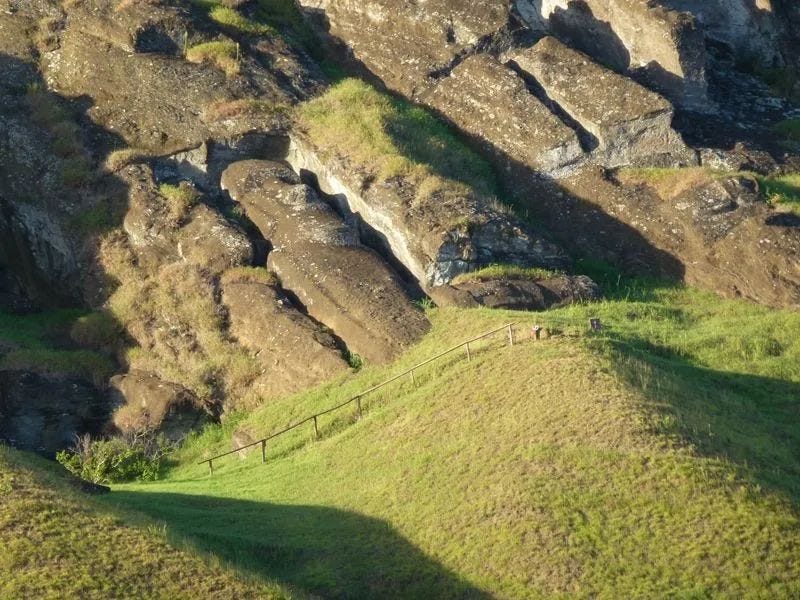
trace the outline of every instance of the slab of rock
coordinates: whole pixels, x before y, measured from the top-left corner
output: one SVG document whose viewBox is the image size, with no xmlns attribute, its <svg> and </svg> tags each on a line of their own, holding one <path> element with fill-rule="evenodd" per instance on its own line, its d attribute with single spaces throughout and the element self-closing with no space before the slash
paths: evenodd
<svg viewBox="0 0 800 600">
<path fill-rule="evenodd" d="M 741 62 L 761 64 L 766 67 L 772 67 L 782 62 L 780 43 L 781 16 L 777 13 L 774 0 L 704 0 L 700 2 L 693 0 L 659 0 L 659 4 L 668 8 L 692 14 L 702 26 L 707 37 L 728 45 Z"/>
<path fill-rule="evenodd" d="M 680 136 L 671 126 L 674 110 L 669 101 L 628 78 L 603 67 L 585 55 L 548 36 L 531 48 L 510 51 L 505 57 L 522 70 L 535 78 L 548 97 L 598 140 L 597 158 L 607 167 L 636 164 L 656 166 L 664 166 L 696 163 L 695 153 L 686 146 Z"/>
<path fill-rule="evenodd" d="M 15 370 L 11 371 L 0 371 L 0 439 L 17 448 L 39 452 L 50 455 L 72 446 L 76 435 L 90 434 L 98 435 L 109 417 L 109 404 L 91 383 L 80 378 L 55 376 Z"/>
<path fill-rule="evenodd" d="M 526 311 L 541 310 L 563 306 L 574 303 L 595 300 L 600 297 L 600 289 L 590 278 L 583 276 L 569 276 L 565 275 L 544 280 L 537 281 L 526 279 L 501 279 L 485 281 L 475 281 L 433 288 L 431 295 L 434 301 L 441 306 L 457 306 L 463 308 L 470 308 L 482 306 L 494 309 L 522 310 Z"/>
<path fill-rule="evenodd" d="M 253 245 L 244 232 L 237 226 L 232 224 L 218 212 L 205 205 L 201 204 L 192 208 L 184 225 L 177 234 L 177 252 L 184 260 L 200 265 L 218 274 L 231 267 L 251 265 L 254 253 Z"/>
<path fill-rule="evenodd" d="M 523 80 L 515 73 L 489 55 L 474 55 L 465 60 L 420 100 L 444 115 L 460 129 L 468 133 L 491 153 L 507 157 L 506 159 L 521 162 L 539 172 L 554 173 L 577 162 L 584 154 L 574 131 L 550 111 L 536 96 L 529 92 Z"/>
<path fill-rule="evenodd" d="M 209 407 L 196 398 L 189 390 L 178 384 L 164 381 L 151 373 L 135 370 L 126 374 L 114 376 L 110 382 L 111 403 L 116 407 L 113 416 L 113 425 L 123 433 L 131 433 L 139 431 L 155 431 L 162 434 L 169 440 L 175 442 L 182 440 L 192 431 L 211 421 L 213 417 Z"/>
<path fill-rule="evenodd" d="M 127 208 L 122 225 L 129 243 L 136 252 L 140 262 L 145 265 L 158 265 L 178 260 L 177 243 L 175 239 L 175 224 L 170 214 L 166 199 L 159 193 L 151 168 L 145 164 L 136 164 L 124 168 L 118 175 L 127 189 Z"/>
<path fill-rule="evenodd" d="M 379 184 L 371 183 L 371 176 L 361 165 L 353 164 L 343 157 L 346 148 L 323 152 L 310 140 L 298 134 L 292 138 L 288 160 L 296 171 L 313 173 L 321 190 L 332 198 L 340 212 L 353 216 L 378 233 L 388 251 L 407 268 L 424 289 L 448 282 L 457 275 L 491 264 L 502 263 L 561 269 L 569 267 L 569 259 L 561 249 L 542 236 L 526 228 L 512 216 L 498 210 L 491 200 L 472 190 L 430 198 L 422 202 L 415 201 L 417 191 L 413 183 L 399 178 Z"/>
<path fill-rule="evenodd" d="M 671 99 L 685 106 L 701 110 L 708 110 L 707 84 L 705 73 L 706 55 L 703 30 L 689 13 L 671 10 L 652 2 L 639 0 L 517 0 L 517 7 L 532 27 L 547 31 L 604 64 L 619 72 L 628 72 L 642 76 Z"/>
<path fill-rule="evenodd" d="M 278 275 L 283 287 L 295 295 L 313 318 L 331 328 L 351 350 L 372 362 L 381 363 L 392 359 L 418 339 L 430 327 L 427 319 L 411 302 L 399 280 L 378 254 L 359 243 L 357 231 L 346 223 L 286 166 L 266 161 L 242 161 L 229 166 L 222 176 L 222 185 L 244 208 L 248 216 L 273 246 L 268 258 L 268 267 Z"/>
<path fill-rule="evenodd" d="M 429 87 L 431 75 L 450 65 L 456 57 L 502 30 L 508 25 L 511 8 L 493 0 L 428 0 L 424 3 L 389 0 L 299 0 L 300 5 L 325 36 L 347 47 L 353 58 L 382 80 L 389 88 L 411 97 Z"/>
<path fill-rule="evenodd" d="M 233 281 L 223 283 L 222 301 L 228 311 L 231 335 L 243 346 L 255 353 L 264 371 L 255 387 L 260 398 L 265 399 L 286 396 L 329 380 L 334 376 L 347 370 L 348 366 L 334 338 L 318 324 L 295 308 L 286 296 L 275 286 L 257 282 Z"/>
</svg>

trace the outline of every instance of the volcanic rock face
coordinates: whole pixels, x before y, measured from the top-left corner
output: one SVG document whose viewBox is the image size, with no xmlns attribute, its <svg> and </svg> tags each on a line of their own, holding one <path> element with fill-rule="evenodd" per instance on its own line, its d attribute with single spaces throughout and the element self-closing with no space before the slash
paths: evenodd
<svg viewBox="0 0 800 600">
<path fill-rule="evenodd" d="M 446 283 L 459 274 L 495 263 L 506 263 L 557 269 L 568 268 L 570 261 L 561 249 L 541 235 L 526 229 L 513 217 L 494 208 L 488 199 L 469 189 L 438 195 L 421 202 L 415 202 L 417 191 L 412 182 L 402 180 L 373 184 L 367 171 L 344 156 L 332 156 L 318 148 L 304 136 L 295 134 L 287 159 L 296 171 L 313 173 L 321 190 L 330 196 L 342 213 L 352 215 L 376 232 L 386 248 L 418 281 L 424 289 Z"/>
<path fill-rule="evenodd" d="M 639 0 L 521 0 L 518 4 L 521 13 L 531 25 L 553 33 L 616 71 L 637 73 L 676 101 L 686 106 L 703 109 L 707 103 L 707 83 L 705 77 L 705 53 L 703 32 L 689 14 L 665 9 L 656 3 Z"/>
<path fill-rule="evenodd" d="M 241 281 L 232 281 L 223 283 L 223 303 L 228 310 L 231 334 L 244 346 L 254 352 L 264 372 L 257 385 L 258 396 L 267 399 L 285 396 L 324 382 L 348 368 L 335 339 L 317 323 L 296 309 L 287 297 L 276 286 L 261 282 Z"/>
<path fill-rule="evenodd" d="M 247 215 L 273 247 L 268 259 L 268 266 L 279 278 L 283 287 L 298 297 L 311 316 L 328 326 L 355 352 L 374 362 L 384 362 L 396 356 L 428 329 L 428 323 L 423 314 L 414 307 L 399 281 L 378 254 L 359 243 L 357 231 L 346 223 L 287 167 L 266 161 L 244 161 L 232 165 L 223 173 L 222 186 L 245 207 Z"/>
<path fill-rule="evenodd" d="M 523 80 L 512 71 L 490 56 L 476 55 L 466 59 L 428 93 L 420 97 L 423 102 L 445 115 L 458 127 L 472 136 L 489 149 L 502 155 L 509 156 L 541 172 L 552 173 L 566 168 L 582 158 L 583 152 L 576 133 L 555 115 L 535 96 L 529 92 Z"/>
<path fill-rule="evenodd" d="M 609 167 L 637 164 L 641 161 L 651 164 L 662 163 L 666 165 L 697 162 L 695 155 L 672 128 L 673 107 L 666 99 L 631 80 L 599 65 L 585 55 L 570 48 L 552 37 L 545 37 L 533 47 L 511 51 L 507 56 L 520 70 L 533 77 L 541 86 L 545 94 L 572 117 L 598 141 L 598 162 Z"/>
<path fill-rule="evenodd" d="M 0 439 L 18 448 L 51 454 L 72 444 L 76 435 L 87 433 L 96 434 L 101 431 L 109 416 L 108 403 L 91 383 L 80 378 L 51 376 L 22 371 L 1 371 L 0 376 Z"/>
<path fill-rule="evenodd" d="M 110 382 L 111 402 L 116 408 L 113 418 L 113 425 L 124 433 L 133 433 L 141 431 L 154 431 L 164 435 L 169 440 L 175 442 L 181 441 L 190 432 L 209 422 L 213 416 L 210 407 L 206 406 L 188 390 L 177 384 L 162 381 L 153 374 L 139 371 L 132 371 L 126 374 L 113 377 Z"/>
</svg>

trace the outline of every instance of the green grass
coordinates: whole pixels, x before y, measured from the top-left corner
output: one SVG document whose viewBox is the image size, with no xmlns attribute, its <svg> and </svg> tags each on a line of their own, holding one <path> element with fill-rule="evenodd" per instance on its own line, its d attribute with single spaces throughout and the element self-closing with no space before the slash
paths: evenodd
<svg viewBox="0 0 800 600">
<path fill-rule="evenodd" d="M 764 196 L 772 205 L 784 205 L 790 208 L 794 212 L 800 213 L 800 173 L 758 178 Z"/>
<path fill-rule="evenodd" d="M 332 87 L 323 95 L 299 107 L 297 116 L 313 141 L 326 153 L 332 155 L 346 155 L 353 164 L 368 171 L 381 181 L 403 176 L 416 183 L 423 199 L 451 189 L 456 193 L 464 193 L 464 186 L 468 186 L 486 195 L 495 195 L 497 187 L 491 167 L 474 153 L 445 125 L 424 109 L 379 92 L 367 84 L 357 79 L 345 79 Z"/>
<path fill-rule="evenodd" d="M 766 309 L 692 290 L 617 280 L 608 286 L 609 300 L 542 313 L 441 309 L 431 311 L 432 333 L 391 367 L 370 366 L 321 388 L 276 402 L 195 436 L 175 457 L 176 464 L 163 482 L 118 487 L 107 502 L 148 513 L 179 538 L 229 561 L 247 574 L 278 580 L 327 597 L 796 597 L 800 590 L 800 455 L 800 429 L 796 425 L 800 388 L 800 314 Z M 408 378 L 370 398 L 362 421 L 351 412 L 335 413 L 320 422 L 323 439 L 315 442 L 311 425 L 269 443 L 269 465 L 261 465 L 258 451 L 245 460 L 232 456 L 217 462 L 212 478 L 197 460 L 230 448 L 230 432 L 239 427 L 264 435 L 338 402 L 456 343 L 511 320 L 521 320 L 516 347 L 504 347 L 502 337 L 475 345 L 470 363 L 460 353 L 418 371 L 415 387 Z M 543 324 L 554 336 L 539 342 L 530 341 L 529 327 Z M 600 317 L 605 327 L 598 335 L 586 333 L 589 317 Z"/>
<path fill-rule="evenodd" d="M 197 555 L 189 549 L 175 549 L 163 529 L 151 521 L 101 505 L 95 498 L 80 493 L 67 484 L 62 469 L 53 463 L 0 446 L 0 542 L 4 550 L 0 555 L 0 597 L 49 599 L 72 598 L 98 599 L 113 598 L 169 599 L 216 598 L 289 598 L 293 594 L 276 584 L 249 582 L 213 560 Z"/>
<path fill-rule="evenodd" d="M 89 348 L 111 345 L 108 318 L 99 314 L 76 310 L 59 310 L 27 315 L 15 315 L 0 313 L 0 344 L 6 346 L 0 353 L 0 369 L 21 369 L 47 374 L 61 374 L 83 377 L 103 386 L 115 369 L 114 362 L 104 353 Z M 106 335 L 101 344 L 97 343 L 101 321 Z M 79 344 L 86 346 L 79 348 Z"/>
<path fill-rule="evenodd" d="M 186 59 L 191 62 L 197 63 L 210 62 L 222 70 L 229 76 L 234 76 L 238 74 L 240 69 L 238 45 L 234 42 L 229 40 L 221 40 L 198 44 L 187 49 L 186 54 Z"/>
<path fill-rule="evenodd" d="M 276 35 L 277 33 L 271 26 L 249 19 L 245 17 L 235 9 L 217 5 L 209 9 L 209 18 L 216 23 L 224 28 L 232 30 L 239 34 L 260 35 Z"/>
<path fill-rule="evenodd" d="M 774 206 L 783 205 L 796 212 L 800 212 L 800 174 L 794 173 L 765 176 L 750 172 L 721 172 L 702 167 L 690 168 L 624 168 L 619 170 L 616 175 L 621 182 L 631 184 L 645 184 L 651 187 L 665 200 L 673 200 L 683 193 L 713 180 L 730 177 L 742 177 L 749 178 L 757 182 L 761 197 Z"/>
<path fill-rule="evenodd" d="M 535 281 L 549 279 L 562 274 L 558 272 L 540 268 L 528 268 L 512 265 L 498 264 L 494 264 L 472 272 L 462 274 L 453 279 L 452 285 L 457 285 L 466 283 L 496 280 L 531 280 Z"/>
</svg>

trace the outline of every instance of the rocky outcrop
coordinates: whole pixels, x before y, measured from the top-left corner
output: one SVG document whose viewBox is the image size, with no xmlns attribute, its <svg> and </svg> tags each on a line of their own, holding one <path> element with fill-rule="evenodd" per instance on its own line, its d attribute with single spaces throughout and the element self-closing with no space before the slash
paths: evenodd
<svg viewBox="0 0 800 600">
<path fill-rule="evenodd" d="M 298 0 L 300 4 L 319 29 L 345 45 L 354 58 L 382 80 L 388 87 L 410 97 L 425 90 L 430 83 L 431 75 L 446 69 L 460 56 L 485 42 L 508 24 L 510 16 L 509 7 L 491 0 L 475 0 L 467 2 L 448 0 L 430 0 L 424 3 L 400 2 L 393 0 Z"/>
<path fill-rule="evenodd" d="M 520 70 L 534 78 L 545 94 L 597 140 L 598 146 L 595 152 L 595 160 L 607 167 L 642 164 L 653 166 L 667 166 L 697 163 L 695 153 L 686 146 L 680 136 L 672 127 L 673 107 L 666 99 L 631 80 L 597 64 L 585 55 L 566 46 L 554 38 L 546 36 L 531 48 L 511 50 L 506 57 Z"/>
<path fill-rule="evenodd" d="M 211 408 L 200 401 L 188 390 L 178 384 L 163 381 L 153 374 L 134 370 L 123 375 L 115 375 L 110 382 L 111 403 L 114 407 L 113 424 L 122 433 L 129 434 L 140 432 L 155 432 L 162 435 L 171 442 L 181 441 L 192 431 L 211 421 L 213 417 Z"/>
<path fill-rule="evenodd" d="M 234 280 L 223 283 L 222 301 L 228 312 L 230 323 L 230 333 L 242 345 L 254 353 L 263 370 L 255 387 L 260 398 L 267 399 L 285 396 L 327 381 L 337 374 L 346 371 L 348 366 L 333 336 L 307 316 L 298 311 L 285 295 L 276 286 L 256 281 Z"/>
<path fill-rule="evenodd" d="M 772 0 L 705 0 L 701 2 L 690 0 L 660 0 L 660 4 L 668 8 L 692 14 L 703 29 L 707 38 L 727 44 L 740 60 L 770 67 L 783 63 L 780 42 L 781 21 Z"/>
<path fill-rule="evenodd" d="M 254 256 L 253 245 L 243 231 L 231 223 L 215 210 L 201 204 L 191 209 L 187 217 L 187 222 L 180 230 L 177 236 L 177 253 L 183 260 L 200 265 L 214 272 L 219 273 L 236 266 L 252 264 Z"/>
<path fill-rule="evenodd" d="M 312 317 L 329 327 L 354 352 L 373 362 L 385 362 L 395 357 L 423 334 L 429 326 L 425 317 L 411 302 L 397 277 L 376 253 L 360 244 L 357 231 L 346 223 L 287 167 L 267 161 L 243 161 L 230 166 L 223 174 L 222 185 L 244 208 L 248 216 L 272 245 L 267 266 L 279 277 L 282 286 L 297 297 Z"/>
<path fill-rule="evenodd" d="M 495 309 L 534 311 L 558 307 L 578 302 L 597 300 L 600 296 L 600 289 L 590 278 L 583 276 L 560 276 L 536 281 L 529 279 L 497 279 L 485 281 L 479 280 L 432 288 L 431 296 L 440 306 L 456 306 L 464 308 L 472 308 L 480 306 Z"/>
<path fill-rule="evenodd" d="M 491 56 L 476 55 L 466 59 L 419 100 L 444 115 L 461 130 L 469 134 L 491 154 L 497 154 L 497 161 L 512 160 L 521 162 L 539 172 L 553 174 L 563 171 L 583 157 L 583 151 L 576 133 L 546 107 L 538 98 L 528 91 L 523 80 Z"/>
<path fill-rule="evenodd" d="M 101 431 L 109 416 L 108 403 L 103 396 L 91 383 L 80 378 L 41 374 L 24 371 L 0 371 L 0 439 L 17 448 L 35 451 L 50 455 L 72 445 L 76 436 L 87 433 L 95 435 Z"/>
<path fill-rule="evenodd" d="M 569 260 L 562 250 L 542 236 L 525 228 L 511 215 L 497 209 L 490 199 L 471 189 L 459 188 L 452 193 L 440 194 L 421 202 L 415 201 L 417 190 L 414 183 L 401 178 L 375 184 L 369 172 L 360 165 L 349 162 L 343 149 L 320 149 L 305 136 L 295 134 L 287 159 L 296 171 L 313 173 L 321 190 L 330 197 L 341 213 L 353 216 L 377 234 L 387 251 L 403 264 L 424 288 L 446 283 L 459 274 L 495 263 L 503 263 L 561 269 L 569 266 Z"/>
<path fill-rule="evenodd" d="M 743 297 L 765 304 L 777 306 L 799 306 L 800 299 L 800 221 L 773 209 L 760 199 L 752 183 L 738 178 L 703 178 L 678 188 L 677 195 L 662 196 L 647 183 L 621 185 L 605 177 L 601 171 L 589 170 L 563 181 L 564 189 L 574 197 L 589 198 L 606 213 L 631 229 L 615 232 L 612 228 L 605 229 L 602 236 L 574 238 L 573 250 L 598 257 L 632 243 L 636 231 L 645 232 L 651 249 L 678 262 L 679 273 L 657 267 L 659 261 L 652 254 L 641 263 L 641 271 L 680 277 L 689 284 L 713 290 L 727 297 Z M 553 212 L 553 228 L 560 227 Z M 561 208 L 565 203 L 562 198 L 558 203 Z M 576 221 L 574 213 L 569 219 Z"/>
<path fill-rule="evenodd" d="M 705 73 L 706 56 L 703 31 L 689 13 L 669 10 L 655 3 L 638 0 L 518 0 L 517 5 L 520 12 L 532 27 L 557 36 L 618 72 L 626 72 L 642 77 L 675 101 L 685 106 L 703 110 L 708 109 L 707 84 Z"/>
</svg>

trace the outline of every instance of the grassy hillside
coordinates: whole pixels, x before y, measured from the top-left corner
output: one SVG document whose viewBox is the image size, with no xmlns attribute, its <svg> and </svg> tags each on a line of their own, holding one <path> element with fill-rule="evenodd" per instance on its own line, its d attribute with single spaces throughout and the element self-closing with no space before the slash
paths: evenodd
<svg viewBox="0 0 800 600">
<path fill-rule="evenodd" d="M 327 597 L 692 597 L 796 597 L 800 592 L 800 431 L 796 425 L 800 398 L 800 314 L 772 311 L 685 289 L 611 285 L 613 300 L 540 314 L 447 310 L 432 310 L 433 331 L 393 367 L 366 369 L 341 381 L 237 417 L 190 440 L 164 482 L 120 487 L 104 501 L 155 516 L 171 533 L 255 576 L 281 581 Z M 262 467 L 259 453 L 218 462 L 213 477 L 196 460 L 229 447 L 231 430 L 243 426 L 255 435 L 275 431 L 316 410 L 328 406 L 467 337 L 521 317 L 520 334 L 537 322 L 561 334 L 539 342 L 524 340 L 512 349 L 495 339 L 476 352 L 470 364 L 457 354 L 418 373 L 416 388 L 407 380 L 377 395 L 361 421 L 348 414 L 323 423 L 323 440 L 314 443 L 311 427 L 287 436 L 269 448 L 270 463 Z M 588 316 L 601 316 L 607 328 L 596 336 L 585 333 Z"/>
<path fill-rule="evenodd" d="M 168 543 L 165 530 L 152 522 L 100 505 L 95 497 L 86 495 L 70 486 L 55 464 L 0 446 L 0 554 L 0 599 L 35 598 L 39 599 L 76 598 L 170 598 L 288 598 L 291 594 L 276 584 L 246 581 L 234 573 L 185 550 L 177 550 Z"/>
</svg>

